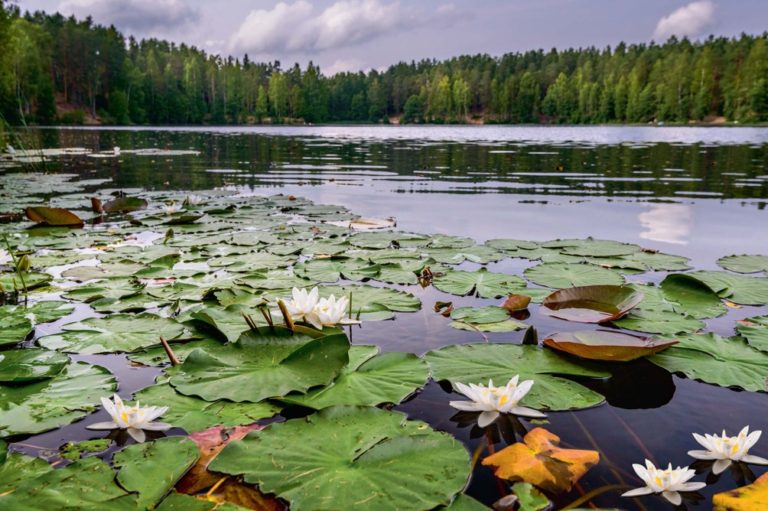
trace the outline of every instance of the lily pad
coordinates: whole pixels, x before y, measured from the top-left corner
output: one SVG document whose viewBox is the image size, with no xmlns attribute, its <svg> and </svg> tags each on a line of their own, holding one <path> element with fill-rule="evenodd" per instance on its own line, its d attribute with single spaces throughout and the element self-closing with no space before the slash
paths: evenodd
<svg viewBox="0 0 768 511">
<path fill-rule="evenodd" d="M 670 274 L 661 282 L 660 288 L 666 300 L 673 302 L 673 308 L 676 312 L 688 315 L 697 319 L 713 318 L 727 313 L 727 308 L 713 290 L 701 281 L 686 274 Z"/>
<path fill-rule="evenodd" d="M 760 316 L 738 321 L 736 329 L 739 334 L 746 339 L 751 346 L 763 352 L 768 352 L 768 316 Z"/>
<path fill-rule="evenodd" d="M 158 439 L 151 442 L 131 445 L 116 454 L 113 459 L 114 466 L 118 468 L 117 481 L 126 491 L 138 493 L 138 507 L 153 509 L 175 485 L 178 481 L 195 463 L 200 455 L 197 446 L 191 439 L 183 437 L 168 437 Z"/>
<path fill-rule="evenodd" d="M 588 264 L 545 263 L 524 270 L 525 277 L 536 284 L 553 288 L 563 288 L 598 285 L 610 285 L 619 286 L 624 283 L 623 277 L 618 273 L 614 271 Z"/>
<path fill-rule="evenodd" d="M 17 290 L 20 292 L 24 290 L 24 286 L 28 290 L 36 289 L 49 283 L 53 278 L 53 276 L 45 273 L 27 272 L 20 278 L 17 273 L 0 273 L 0 289 L 2 289 L 6 292 Z"/>
<path fill-rule="evenodd" d="M 643 300 L 644 295 L 633 288 L 626 286 L 600 285 L 592 285 L 562 289 L 551 294 L 542 301 L 541 313 L 567 320 L 588 323 L 602 323 L 617 320 L 625 315 Z"/>
<path fill-rule="evenodd" d="M 35 325 L 53 321 L 69 314 L 74 310 L 72 306 L 60 301 L 52 301 L 48 302 L 39 302 L 29 307 L 17 306 L 6 306 L 0 307 L 0 347 L 12 346 L 24 340 L 32 332 Z"/>
<path fill-rule="evenodd" d="M 0 437 L 44 432 L 70 423 L 82 418 L 95 409 L 101 397 L 111 394 L 117 387 L 115 378 L 104 368 L 80 362 L 76 362 L 69 365 L 53 378 L 20 386 L 0 384 Z"/>
<path fill-rule="evenodd" d="M 43 337 L 37 341 L 40 346 L 50 349 L 59 350 L 71 353 L 91 354 L 102 353 L 131 352 L 158 344 L 160 335 L 170 342 L 186 334 L 184 326 L 171 319 L 163 318 L 153 314 L 144 313 L 139 315 L 121 314 L 113 315 L 103 318 L 94 318 L 64 326 L 62 333 Z"/>
<path fill-rule="evenodd" d="M 455 309 L 451 312 L 450 317 L 455 320 L 476 324 L 496 323 L 509 319 L 509 313 L 506 309 L 496 306 L 476 307 L 462 307 Z"/>
<path fill-rule="evenodd" d="M 6 448 L 4 442 L 0 441 L 4 458 L 0 456 L 0 495 L 6 494 L 14 489 L 25 481 L 33 479 L 52 470 L 52 466 L 41 458 L 33 457 L 14 452 L 8 453 L 5 452 Z M 0 503 L 2 503 L 2 497 L 0 497 Z"/>
<path fill-rule="evenodd" d="M 747 274 L 751 273 L 768 272 L 768 256 L 764 255 L 733 255 L 731 256 L 723 257 L 717 261 L 717 264 L 723 268 L 734 272 Z"/>
<path fill-rule="evenodd" d="M 350 308 L 353 318 L 365 321 L 382 320 L 391 319 L 395 312 L 417 312 L 421 307 L 421 301 L 412 294 L 394 289 L 364 285 L 349 285 L 347 286 L 326 286 L 320 287 L 320 297 L 327 297 L 332 294 L 337 297 L 345 296 L 350 297 Z"/>
<path fill-rule="evenodd" d="M 367 407 L 331 407 L 304 418 L 271 425 L 261 432 L 253 432 L 241 440 L 230 443 L 209 466 L 211 470 L 233 475 L 242 475 L 247 483 L 258 484 L 261 491 L 273 493 L 288 501 L 292 509 L 298 511 L 318 511 L 328 509 L 399 509 L 428 510 L 442 504 L 448 504 L 466 485 L 470 470 L 468 453 L 459 442 L 447 434 L 436 432 L 423 422 L 407 421 L 405 414 Z M 439 467 L 440 477 L 435 477 L 435 467 Z"/>
<path fill-rule="evenodd" d="M 375 277 L 379 272 L 379 266 L 362 259 L 352 258 L 331 258 L 329 259 L 315 259 L 295 265 L 294 270 L 298 276 L 318 282 L 334 283 L 341 279 L 352 280 L 363 280 Z"/>
<path fill-rule="evenodd" d="M 554 333 L 547 336 L 543 342 L 547 346 L 584 359 L 612 361 L 630 361 L 657 353 L 676 343 L 676 340 L 667 340 L 641 337 L 620 332 L 605 330 L 597 330 L 593 331 L 585 331 Z"/>
<path fill-rule="evenodd" d="M 483 298 L 498 298 L 512 293 L 525 294 L 526 282 L 519 277 L 506 274 L 489 272 L 486 268 L 482 268 L 475 272 L 464 271 L 449 271 L 443 276 L 436 277 L 433 281 L 433 286 L 439 290 L 447 293 L 462 296 L 473 294 Z"/>
<path fill-rule="evenodd" d="M 701 281 L 721 297 L 742 305 L 764 305 L 768 304 L 768 278 L 762 277 L 754 277 L 743 275 L 736 275 L 725 272 L 711 271 L 699 271 L 687 274 Z"/>
<path fill-rule="evenodd" d="M 376 346 L 353 346 L 349 353 L 349 363 L 341 372 L 336 380 L 326 387 L 311 391 L 304 395 L 289 395 L 281 400 L 289 403 L 298 404 L 316 409 L 320 409 L 335 405 L 350 405 L 373 406 L 385 403 L 399 403 L 425 384 L 429 375 L 429 370 L 425 361 L 413 354 L 392 352 L 381 354 Z"/>
<path fill-rule="evenodd" d="M 293 391 L 305 392 L 311 387 L 329 384 L 348 361 L 349 342 L 344 334 L 337 331 L 315 338 L 303 333 L 293 333 L 285 328 L 275 327 L 272 331 L 265 329 L 263 333 L 251 331 L 246 332 L 234 343 L 194 351 L 187 356 L 183 364 L 177 367 L 178 371 L 170 380 L 175 389 L 182 394 L 201 397 L 207 401 L 226 399 L 236 402 L 258 402 L 268 398 L 282 397 Z"/>
<path fill-rule="evenodd" d="M 504 344 L 469 344 L 449 346 L 430 352 L 425 356 L 431 367 L 433 378 L 437 380 L 448 380 L 453 384 L 460 383 L 486 383 L 490 379 L 495 380 L 496 384 L 502 385 L 515 375 L 520 375 L 521 380 L 532 379 L 535 384 L 520 404 L 538 409 L 565 410 L 587 408 L 601 404 L 605 400 L 602 396 L 573 381 L 561 377 L 572 376 L 605 378 L 610 375 L 586 363 L 577 363 L 553 352 L 535 346 Z"/>
<path fill-rule="evenodd" d="M 699 335 L 689 335 L 678 337 L 678 344 L 648 359 L 652 362 L 671 372 L 679 372 L 690 378 L 725 387 L 736 387 L 751 391 L 766 391 L 766 378 L 768 378 L 768 355 L 750 346 L 741 338 L 724 338 L 712 333 Z"/>
<path fill-rule="evenodd" d="M 110 213 L 128 213 L 148 208 L 148 204 L 146 200 L 138 197 L 119 197 L 102 204 L 103 211 Z"/>
<path fill-rule="evenodd" d="M 257 403 L 237 403 L 225 400 L 210 402 L 194 397 L 182 395 L 177 392 L 168 384 L 158 384 L 143 389 L 134 395 L 134 399 L 146 404 L 168 406 L 169 410 L 164 414 L 162 420 L 185 430 L 189 433 L 200 431 L 216 426 L 224 426 L 229 427 L 252 423 L 262 419 L 271 417 L 280 411 L 280 407 L 267 402 Z"/>
<path fill-rule="evenodd" d="M 83 220 L 73 213 L 63 208 L 39 207 L 29 207 L 25 209 L 25 213 L 28 219 L 34 222 L 45 225 L 54 226 L 77 227 L 82 227 L 84 224 Z"/>
<path fill-rule="evenodd" d="M 27 383 L 52 378 L 61 372 L 64 367 L 69 363 L 69 357 L 60 353 L 46 350 L 34 349 L 19 349 L 0 352 L 0 384 L 12 384 Z"/>
<path fill-rule="evenodd" d="M 635 310 L 621 319 L 612 323 L 616 326 L 625 329 L 668 336 L 699 331 L 705 327 L 705 323 L 697 319 L 672 312 L 660 310 Z"/>
</svg>

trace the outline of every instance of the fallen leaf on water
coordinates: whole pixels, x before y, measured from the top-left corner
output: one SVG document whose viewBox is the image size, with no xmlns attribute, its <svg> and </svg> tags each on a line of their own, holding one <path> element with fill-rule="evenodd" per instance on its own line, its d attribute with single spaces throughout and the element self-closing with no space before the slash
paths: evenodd
<svg viewBox="0 0 768 511">
<path fill-rule="evenodd" d="M 82 227 L 85 223 L 78 216 L 68 210 L 61 208 L 39 207 L 29 207 L 25 209 L 25 213 L 28 219 L 34 222 L 47 225 L 54 226 Z"/>
<path fill-rule="evenodd" d="M 714 511 L 751 511 L 763 509 L 768 509 L 768 474 L 764 474 L 753 483 L 749 485 L 725 492 L 720 493 L 713 495 L 713 501 Z"/>
<path fill-rule="evenodd" d="M 521 311 L 526 309 L 530 303 L 531 297 L 523 295 L 514 294 L 510 294 L 504 302 L 499 306 L 511 312 Z"/>
<path fill-rule="evenodd" d="M 524 438 L 524 442 L 518 442 L 485 458 L 482 463 L 487 466 L 492 466 L 497 477 L 509 480 L 523 480 L 547 491 L 558 492 L 568 491 L 590 468 L 599 462 L 599 455 L 597 451 L 558 448 L 559 437 L 542 428 L 534 428 Z"/>
</svg>

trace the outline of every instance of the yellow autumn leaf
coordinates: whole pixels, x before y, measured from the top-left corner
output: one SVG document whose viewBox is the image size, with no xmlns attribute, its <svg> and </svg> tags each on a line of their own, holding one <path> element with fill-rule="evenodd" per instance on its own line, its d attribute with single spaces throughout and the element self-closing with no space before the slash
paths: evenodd
<svg viewBox="0 0 768 511">
<path fill-rule="evenodd" d="M 567 449 L 557 447 L 561 438 L 542 428 L 535 428 L 524 437 L 524 442 L 516 443 L 485 458 L 482 463 L 488 466 L 493 466 L 497 477 L 510 480 L 521 480 L 546 490 L 554 492 L 568 491 L 590 468 L 599 462 L 599 455 L 598 451 Z"/>
<path fill-rule="evenodd" d="M 761 475 L 754 483 L 730 491 L 719 493 L 714 495 L 713 500 L 714 511 L 751 511 L 768 509 L 768 473 Z"/>
</svg>

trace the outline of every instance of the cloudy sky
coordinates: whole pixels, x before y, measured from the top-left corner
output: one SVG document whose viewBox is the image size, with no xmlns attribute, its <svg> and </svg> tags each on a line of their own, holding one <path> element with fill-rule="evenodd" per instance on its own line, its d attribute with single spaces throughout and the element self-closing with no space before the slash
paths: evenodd
<svg viewBox="0 0 768 511">
<path fill-rule="evenodd" d="M 285 65 L 312 60 L 320 65 L 326 74 L 338 71 L 381 68 L 397 61 L 478 53 L 502 54 L 506 52 L 539 48 L 613 45 L 620 41 L 636 42 L 665 39 L 673 34 L 695 38 L 709 35 L 737 35 L 742 32 L 761 33 L 768 28 L 768 0 L 332 0 L 311 1 L 301 0 L 15 0 L 22 9 L 54 11 L 81 16 L 91 15 L 99 23 L 115 25 L 125 33 L 141 37 L 153 36 L 193 44 L 212 53 L 242 55 L 247 52 L 253 60 L 279 60 Z"/>
</svg>

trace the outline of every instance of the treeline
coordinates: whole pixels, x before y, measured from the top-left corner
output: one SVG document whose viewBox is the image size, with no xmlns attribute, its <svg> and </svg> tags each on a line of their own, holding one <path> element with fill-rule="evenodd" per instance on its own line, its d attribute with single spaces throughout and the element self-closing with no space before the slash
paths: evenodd
<svg viewBox="0 0 768 511">
<path fill-rule="evenodd" d="M 431 122 L 566 123 L 628 123 L 704 121 L 719 117 L 738 122 L 768 122 L 768 34 L 730 39 L 712 37 L 700 43 L 672 38 L 664 44 L 624 45 L 603 49 L 594 48 L 510 53 L 500 57 L 481 55 L 396 64 L 383 71 L 343 73 L 327 77 L 311 62 L 304 70 L 298 64 L 284 70 L 279 62 L 262 63 L 210 55 L 194 47 L 153 39 L 139 41 L 125 37 L 113 27 L 95 25 L 91 19 L 80 20 L 39 12 L 22 14 L 18 8 L 0 0 L 0 112 L 7 123 L 82 123 L 89 117 L 115 124 L 215 124 L 265 122 L 387 122 L 392 116 L 409 123 Z"/>
</svg>

